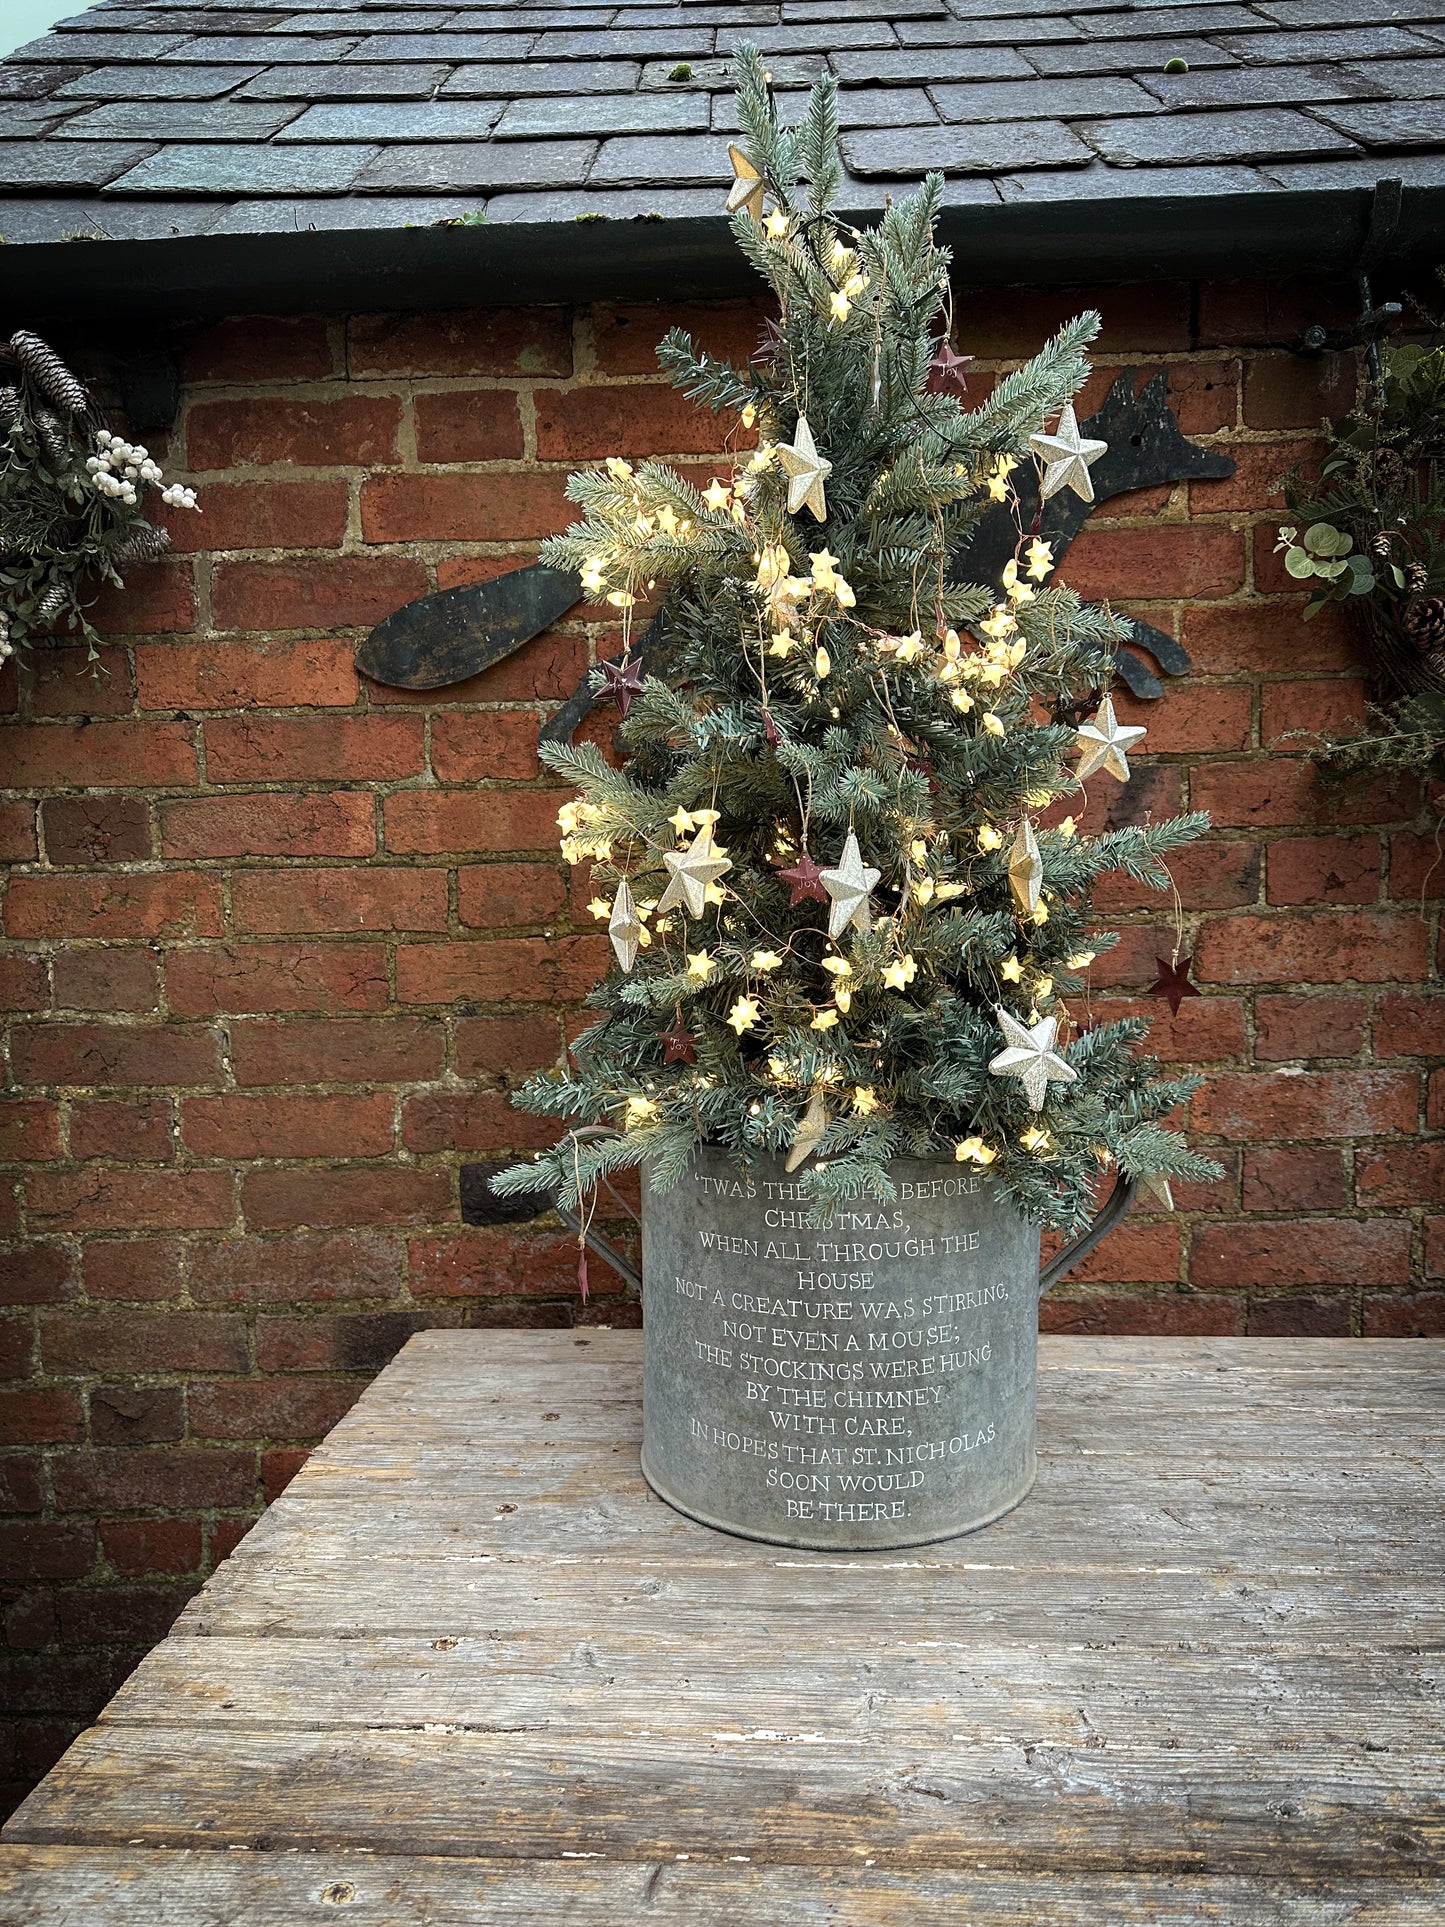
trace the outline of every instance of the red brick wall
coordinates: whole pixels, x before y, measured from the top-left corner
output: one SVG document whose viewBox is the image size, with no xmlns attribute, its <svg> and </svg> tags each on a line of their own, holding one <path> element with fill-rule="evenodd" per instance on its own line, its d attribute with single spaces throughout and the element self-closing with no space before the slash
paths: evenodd
<svg viewBox="0 0 1445 1927">
<path fill-rule="evenodd" d="M 4 690 L 4 940 L 3 1264 L 0 1561 L 9 1575 L 10 1776 L 23 1783 L 89 1715 L 406 1334 L 421 1325 L 632 1319 L 601 1265 L 587 1312 L 576 1304 L 574 1248 L 555 1228 L 461 1226 L 457 1165 L 535 1144 L 538 1124 L 508 1108 L 508 1081 L 557 1055 L 566 1015 L 602 965 L 604 944 L 556 858 L 553 791 L 538 775 L 536 725 L 616 634 L 586 609 L 473 682 L 423 698 L 357 683 L 352 641 L 402 601 L 513 566 L 568 519 L 562 488 L 570 464 L 616 451 L 708 457 L 718 430 L 658 382 L 651 349 L 673 318 L 746 356 L 759 311 L 742 303 L 679 314 L 648 308 L 227 322 L 192 341 L 171 460 L 201 488 L 203 516 L 172 516 L 182 554 L 107 603 L 104 679 L 81 677 L 74 651 L 45 652 Z M 1328 290 L 1239 286 L 1110 289 L 1076 299 L 998 291 L 959 299 L 961 345 L 981 357 L 975 387 L 1086 298 L 1106 316 L 1095 398 L 1123 360 L 1167 368 L 1184 427 L 1237 456 L 1234 480 L 1154 489 L 1109 504 L 1067 556 L 1064 578 L 1182 635 L 1196 670 L 1144 719 L 1151 751 L 1115 810 L 1208 807 L 1217 828 L 1176 869 L 1202 996 L 1173 1019 L 1149 1000 L 1160 1054 L 1207 1070 L 1193 1125 L 1228 1168 L 1221 1184 L 1181 1189 L 1179 1216 L 1139 1214 L 1045 1305 L 1053 1330 L 1401 1334 L 1442 1329 L 1445 1217 L 1437 1217 L 1445 1071 L 1428 1094 L 1419 1052 L 1445 1053 L 1445 1007 L 1436 996 L 1436 915 L 1445 869 L 1415 795 L 1379 785 L 1332 800 L 1287 732 L 1343 717 L 1360 701 L 1349 643 L 1330 616 L 1305 627 L 1273 551 L 1271 482 L 1354 390 L 1351 359 L 1298 360 L 1281 346 L 1332 309 Z M 1136 999 L 1169 941 L 1167 910 L 1116 884 L 1104 897 L 1126 940 L 1094 973 L 1102 998 Z"/>
</svg>

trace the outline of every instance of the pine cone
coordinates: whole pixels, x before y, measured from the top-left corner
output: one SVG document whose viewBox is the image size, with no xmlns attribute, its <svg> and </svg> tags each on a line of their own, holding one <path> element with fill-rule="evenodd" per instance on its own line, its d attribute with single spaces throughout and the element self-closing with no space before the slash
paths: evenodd
<svg viewBox="0 0 1445 1927">
<path fill-rule="evenodd" d="M 1413 561 L 1406 569 L 1406 586 L 1412 595 L 1419 595 L 1427 586 L 1428 574 L 1424 565 Z"/>
<path fill-rule="evenodd" d="M 1445 648 L 1445 597 L 1434 596 L 1415 600 L 1408 604 L 1402 619 L 1403 628 L 1417 648 L 1428 654 Z"/>
<path fill-rule="evenodd" d="M 1388 559 L 1391 549 L 1391 536 L 1389 532 L 1382 530 L 1373 537 L 1370 545 L 1372 553 L 1379 559 Z"/>
<path fill-rule="evenodd" d="M 0 385 L 0 430 L 7 431 L 17 423 L 20 418 L 20 400 L 18 392 L 14 387 Z"/>
<path fill-rule="evenodd" d="M 119 569 L 158 558 L 168 552 L 171 546 L 171 538 L 165 528 L 143 527 L 138 529 L 112 551 L 111 559 Z"/>
<path fill-rule="evenodd" d="M 68 445 L 65 433 L 57 417 L 47 409 L 38 409 L 34 415 L 36 432 L 47 454 L 57 467 L 65 465 L 68 451 Z"/>
<path fill-rule="evenodd" d="M 52 401 L 72 415 L 83 413 L 88 406 L 88 397 L 85 389 L 60 358 L 41 338 L 31 332 L 22 330 L 11 336 L 9 345 L 18 363 L 37 388 Z"/>
<path fill-rule="evenodd" d="M 52 583 L 41 598 L 36 608 L 35 614 L 37 622 L 44 624 L 52 624 L 64 612 L 69 600 L 69 593 L 62 583 Z"/>
</svg>

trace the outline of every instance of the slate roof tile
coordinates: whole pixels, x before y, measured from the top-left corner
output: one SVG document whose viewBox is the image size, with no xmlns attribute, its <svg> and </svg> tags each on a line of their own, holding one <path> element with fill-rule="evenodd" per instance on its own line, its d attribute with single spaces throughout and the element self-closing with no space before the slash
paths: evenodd
<svg viewBox="0 0 1445 1927">
<path fill-rule="evenodd" d="M 1129 173 L 1098 163 L 1089 167 L 1070 170 L 1043 170 L 1002 177 L 1000 186 L 1004 201 L 1013 203 L 1072 202 L 1086 205 L 1100 198 L 1114 201 L 1129 196 Z M 1258 171 L 1242 166 L 1184 166 L 1170 168 L 1158 191 L 1169 198 L 1202 196 L 1222 198 L 1267 189 L 1268 183 Z"/>
<path fill-rule="evenodd" d="M 666 60 L 650 61 L 643 67 L 641 85 L 645 90 L 660 89 L 674 91 L 680 87 L 695 87 L 717 93 L 731 93 L 732 62 L 730 57 L 688 62 L 691 72 L 686 82 L 676 82 L 671 79 L 676 63 Z M 808 87 L 817 78 L 830 70 L 829 57 L 822 51 L 772 55 L 768 62 L 777 88 Z M 840 53 L 834 56 L 832 70 L 842 75 L 843 69 L 838 63 L 850 60 L 882 60 L 890 57 L 885 53 L 871 52 L 856 54 Z M 895 77 L 880 74 L 879 78 Z"/>
<path fill-rule="evenodd" d="M 438 195 L 393 196 L 377 195 L 325 196 L 244 200 L 221 210 L 210 232 L 217 234 L 256 234 L 429 226 L 484 211 L 487 203 L 479 196 L 449 197 Z"/>
<path fill-rule="evenodd" d="M 891 86 L 912 83 L 975 81 L 1032 77 L 1033 71 L 1023 54 L 1012 47 L 989 46 L 964 49 L 916 48 L 836 52 L 831 58 L 831 67 L 844 84 L 885 83 Z"/>
<path fill-rule="evenodd" d="M 931 169 L 960 174 L 994 174 L 1026 167 L 1085 164 L 1093 158 L 1089 148 L 1061 122 L 1036 121 L 974 126 L 948 126 L 868 131 L 844 135 L 841 143 L 847 164 L 857 175 L 896 178 L 914 176 Z"/>
<path fill-rule="evenodd" d="M 1041 75 L 1056 76 L 1121 74 L 1132 75 L 1161 72 L 1167 62 L 1186 48 L 1190 69 L 1236 65 L 1236 56 L 1220 42 L 1195 38 L 1186 39 L 1090 42 L 1031 45 L 1023 49 L 1024 56 Z"/>
<path fill-rule="evenodd" d="M 1334 105 L 1318 108 L 1319 117 L 1372 150 L 1445 146 L 1445 101 L 1439 100 L 1380 102 L 1368 106 Z"/>
<path fill-rule="evenodd" d="M 262 142 L 277 134 L 300 111 L 295 103 L 280 107 L 256 102 L 210 101 L 107 102 L 84 109 L 59 130 L 59 137 L 67 139 L 125 138 L 154 141 L 229 141 Z"/>
<path fill-rule="evenodd" d="M 452 70 L 441 90 L 442 97 L 495 97 L 505 100 L 542 96 L 574 96 L 588 94 L 630 94 L 638 87 L 639 64 L 635 62 L 609 61 L 592 64 L 577 62 L 555 63 L 482 63 L 461 65 Z"/>
<path fill-rule="evenodd" d="M 238 83 L 264 71 L 260 66 L 247 71 L 233 66 L 166 66 L 158 63 L 141 68 L 126 66 L 100 67 L 78 76 L 68 70 L 72 77 L 54 91 L 56 99 L 133 101 L 207 100 L 229 93 Z"/>
<path fill-rule="evenodd" d="M 16 65 L 0 64 L 0 102 L 47 96 L 55 90 L 59 84 L 73 76 L 75 69 L 67 66 Z"/>
<path fill-rule="evenodd" d="M 403 32 L 369 35 L 357 46 L 353 57 L 358 60 L 377 63 L 427 61 L 457 61 L 487 59 L 507 60 L 523 58 L 530 53 L 535 37 L 529 34 L 505 33 L 484 34 L 440 32 L 423 33 Z"/>
<path fill-rule="evenodd" d="M 9 61 L 20 63 L 68 63 L 107 59 L 141 62 L 161 57 L 184 41 L 181 35 L 154 33 L 111 34 L 54 32 L 23 46 L 8 56 Z"/>
<path fill-rule="evenodd" d="M 1067 17 L 1039 17 L 1030 19 L 1023 28 L 1016 17 L 999 17 L 996 7 L 991 15 L 967 19 L 952 19 L 945 22 L 900 20 L 893 30 L 900 45 L 911 47 L 943 46 L 960 47 L 993 43 L 1019 44 L 1026 38 L 1028 42 L 1081 40 L 1085 37 L 1080 27 Z"/>
<path fill-rule="evenodd" d="M 1431 51 L 1431 44 L 1420 32 L 1389 26 L 1318 31 L 1257 33 L 1219 36 L 1215 44 L 1244 61 L 1264 64 L 1313 63 L 1361 60 Z"/>
<path fill-rule="evenodd" d="M 115 191 L 126 194 L 219 195 L 290 194 L 305 191 L 321 193 L 348 189 L 378 149 L 354 145 L 287 149 L 270 145 L 234 144 L 175 144 L 162 147 L 112 183 Z"/>
<path fill-rule="evenodd" d="M 1228 160 L 1251 161 L 1357 152 L 1352 143 L 1319 120 L 1285 107 L 1170 115 L 1080 123 L 1080 131 L 1104 159 L 1122 167 L 1152 164 L 1167 166 Z"/>
<path fill-rule="evenodd" d="M 275 67 L 258 71 L 237 90 L 237 98 L 264 100 L 276 99 L 315 102 L 340 98 L 397 99 L 427 99 L 439 90 L 453 71 L 446 63 L 383 65 L 364 64 L 324 66 Z M 229 71 L 177 69 L 178 75 L 193 71 Z"/>
<path fill-rule="evenodd" d="M 1159 111 L 1159 106 L 1146 91 L 1129 78 L 1056 79 L 936 86 L 931 93 L 945 121 L 1014 121 L 1047 118 L 1059 119 L 1086 114 L 1122 114 Z"/>
<path fill-rule="evenodd" d="M 708 96 L 693 94 L 638 94 L 535 98 L 508 104 L 494 132 L 497 139 L 526 139 L 561 136 L 666 133 L 701 131 L 708 127 Z"/>
<path fill-rule="evenodd" d="M 0 205 L 0 235 L 8 245 L 67 241 L 79 233 L 95 240 L 161 240 L 210 232 L 226 212 L 224 204 L 212 201 L 106 201 L 86 196 L 67 195 L 63 197 L 14 199 Z"/>
<path fill-rule="evenodd" d="M 24 138 L 0 142 L 0 190 L 61 189 L 90 189 L 102 187 L 142 161 L 153 149 L 151 144 L 104 141 L 66 143 Z"/>
<path fill-rule="evenodd" d="M 841 89 L 838 96 L 839 123 L 843 129 L 935 124 L 939 117 L 928 95 L 921 89 Z M 734 97 L 720 94 L 713 97 L 712 128 L 715 133 L 731 135 L 738 131 L 739 121 Z M 787 124 L 798 124 L 807 105 L 807 93 L 776 94 L 780 118 Z"/>
<path fill-rule="evenodd" d="M 1268 23 L 1248 7 L 1236 5 L 1182 5 L 1154 11 L 1153 17 L 1170 35 L 1264 30 Z M 1120 13 L 1078 15 L 1078 24 L 1089 37 L 1130 39 L 1138 37 L 1141 21 L 1139 10 Z"/>
<path fill-rule="evenodd" d="M 505 105 L 500 101 L 423 101 L 415 102 L 352 102 L 321 104 L 308 108 L 286 126 L 278 139 L 286 143 L 333 142 L 413 142 L 430 139 L 476 141 L 486 138 Z"/>
<path fill-rule="evenodd" d="M 303 36 L 274 34 L 261 39 L 242 35 L 202 35 L 183 40 L 160 58 L 193 63 L 239 64 L 254 68 L 258 57 L 288 62 L 321 64 L 340 60 L 358 46 L 356 37 L 307 38 Z M 111 52 L 111 57 L 124 57 L 123 43 Z"/>
<path fill-rule="evenodd" d="M 1301 65 L 1292 67 L 1216 69 L 1182 75 L 1153 74 L 1143 77 L 1143 85 L 1166 106 L 1188 108 L 1305 103 L 1378 96 L 1382 90 L 1372 82 L 1377 69 L 1370 69 L 1371 79 L 1342 67 Z"/>
<path fill-rule="evenodd" d="M 526 143 L 466 143 L 388 146 L 379 150 L 377 156 L 354 180 L 360 190 L 457 193 L 514 186 L 580 186 L 597 154 L 595 141 L 537 141 Z"/>
<path fill-rule="evenodd" d="M 543 61 L 554 60 L 624 58 L 663 58 L 683 61 L 713 53 L 715 34 L 711 25 L 664 30 L 562 31 L 538 35 L 531 45 L 532 58 Z M 479 45 L 467 57 L 487 57 Z"/>
<path fill-rule="evenodd" d="M 1401 99 L 1445 98 L 1445 58 L 1379 61 L 1347 69 L 1359 81 L 1363 90 L 1379 90 L 1388 96 Z"/>
</svg>

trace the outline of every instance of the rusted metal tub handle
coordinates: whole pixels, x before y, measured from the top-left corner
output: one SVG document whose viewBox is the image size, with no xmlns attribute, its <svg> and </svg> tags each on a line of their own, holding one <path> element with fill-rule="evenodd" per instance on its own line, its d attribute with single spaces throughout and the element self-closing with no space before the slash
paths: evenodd
<svg viewBox="0 0 1445 1927">
<path fill-rule="evenodd" d="M 582 1234 L 588 1248 L 610 1265 L 630 1284 L 641 1292 L 643 1284 L 641 1273 L 605 1237 L 588 1227 L 584 1230 L 583 1221 L 579 1214 L 557 1203 L 554 1208 L 561 1219 L 571 1230 Z M 611 1127 L 597 1126 L 577 1129 L 571 1135 L 579 1141 L 622 1135 Z M 635 1217 L 623 1200 L 617 1201 Z"/>
<path fill-rule="evenodd" d="M 1137 1187 L 1134 1181 L 1121 1170 L 1110 1195 L 1090 1225 L 1062 1248 L 1041 1272 L 1039 1286 L 1040 1297 L 1047 1292 L 1100 1243 L 1126 1215 L 1133 1201 Z"/>
</svg>

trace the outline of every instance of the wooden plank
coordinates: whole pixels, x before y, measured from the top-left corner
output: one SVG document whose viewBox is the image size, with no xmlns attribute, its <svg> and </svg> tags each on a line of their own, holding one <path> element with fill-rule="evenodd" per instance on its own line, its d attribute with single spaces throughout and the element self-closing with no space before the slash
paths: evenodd
<svg viewBox="0 0 1445 1927">
<path fill-rule="evenodd" d="M 1303 1586 L 1266 1575 L 1200 1572 L 1038 1573 L 1001 1565 L 934 1566 L 862 1560 L 811 1565 L 806 1584 L 789 1586 L 789 1616 L 801 1626 L 877 1623 L 881 1587 L 897 1583 L 886 1612 L 890 1634 L 906 1639 L 964 1623 L 970 1637 L 1087 1641 L 1092 1646 L 1173 1647 L 1182 1641 L 1235 1653 L 1276 1650 L 1286 1641 L 1332 1647 L 1367 1642 L 1377 1653 L 1445 1643 L 1444 1608 L 1423 1602 L 1419 1582 L 1374 1574 L 1320 1574 Z M 709 1640 L 775 1610 L 788 1563 L 764 1558 L 730 1565 L 678 1559 L 575 1565 L 554 1562 L 459 1559 L 264 1562 L 239 1574 L 228 1561 L 176 1624 L 178 1636 L 353 1638 L 357 1635 L 454 1637 L 622 1626 L 670 1630 L 683 1622 Z"/>
<path fill-rule="evenodd" d="M 1299 1879 L 1345 1877 L 1368 1866 L 1378 1878 L 1438 1876 L 1445 1861 L 1438 1761 L 1343 1748 L 1314 1768 L 1287 1731 L 1277 1751 L 1261 1733 L 1247 1756 L 1209 1719 L 1165 1744 L 1126 1750 L 1026 1736 L 966 1734 L 948 1748 L 913 1747 L 875 1758 L 841 1742 L 811 1743 L 776 1725 L 748 1735 L 698 1729 L 680 1741 L 641 1735 L 594 1740 L 520 1732 L 299 1731 L 269 1727 L 100 1725 L 81 1737 L 11 1821 L 5 1838 L 19 1844 L 187 1846 L 201 1835 L 213 1846 L 546 1858 L 573 1851 L 648 1862 L 682 1853 L 826 1867 L 872 1859 L 891 1870 L 965 1866 L 1023 1871 L 1223 1872 Z"/>
<path fill-rule="evenodd" d="M 1397 1756 L 1432 1748 L 1445 1766 L 1445 1709 L 1439 1701 L 1440 1664 L 1403 1649 L 1377 1654 L 1358 1642 L 1322 1654 L 1312 1645 L 1244 1654 L 1207 1645 L 1202 1652 L 968 1636 L 966 1611 L 898 1637 L 890 1614 L 793 1628 L 784 1614 L 773 1615 L 764 1639 L 739 1640 L 716 1622 L 671 1631 L 592 1624 L 563 1630 L 343 1640 L 173 1636 L 151 1653 L 102 1715 L 106 1723 L 171 1725 L 195 1719 L 211 1728 L 542 1730 L 587 1745 L 646 1732 L 667 1741 L 769 1731 L 780 1722 L 815 1746 L 834 1741 L 869 1753 L 970 1743 L 1007 1734 L 1063 1746 L 1106 1743 L 1130 1756 L 1172 1746 L 1210 1720 L 1221 1729 L 1216 1745 L 1245 1759 L 1260 1743 L 1301 1748 L 1301 1776 L 1335 1754 L 1368 1749 Z"/>
<path fill-rule="evenodd" d="M 1038 1877 L 976 1870 L 926 1870 L 902 1876 L 882 1868 L 797 1868 L 681 1859 L 618 1865 L 601 1860 L 517 1861 L 346 1853 L 292 1854 L 18 1847 L 0 1851 L 0 1921 L 31 1927 L 78 1927 L 81 1921 L 119 1927 L 292 1927 L 314 1918 L 377 1927 L 608 1927 L 645 1919 L 649 1927 L 906 1927 L 1197 1927 L 1205 1921 L 1235 1927 L 1439 1927 L 1439 1890 L 1432 1883 L 1353 1878 L 1306 1886 L 1242 1877 L 1084 1875 L 1069 1870 Z"/>
</svg>

